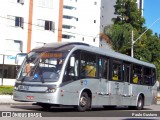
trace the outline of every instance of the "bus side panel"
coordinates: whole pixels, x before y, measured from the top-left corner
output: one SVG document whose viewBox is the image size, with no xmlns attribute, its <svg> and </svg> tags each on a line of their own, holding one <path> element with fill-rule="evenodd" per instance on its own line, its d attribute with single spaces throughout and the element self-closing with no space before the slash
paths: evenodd
<svg viewBox="0 0 160 120">
<path fill-rule="evenodd" d="M 152 104 L 157 104 L 157 94 L 158 94 L 157 90 L 157 86 L 156 83 L 153 87 L 152 85 Z"/>
<path fill-rule="evenodd" d="M 150 86 L 143 86 L 143 91 L 145 99 L 144 100 L 144 105 L 146 106 L 147 105 L 151 105 L 152 103 L 152 87 Z"/>
<path fill-rule="evenodd" d="M 145 86 L 133 84 L 132 87 L 133 85 L 132 91 L 132 95 L 133 95 L 131 103 L 133 104 L 130 104 L 136 106 L 138 99 L 138 98 L 140 94 L 144 95 L 144 105 L 151 105 L 151 100 L 152 96 L 151 98 L 152 94 L 151 87 L 149 86 Z"/>
<path fill-rule="evenodd" d="M 78 105 L 79 103 L 79 98 L 81 94 L 83 91 L 83 90 L 87 89 L 91 91 L 92 97 L 91 95 L 92 99 L 91 97 L 92 103 L 92 105 L 97 105 L 97 93 L 99 81 L 98 79 L 93 79 L 89 78 L 88 80 L 87 78 L 85 79 L 74 81 L 73 81 L 67 84 L 62 86 L 60 89 L 61 92 L 60 93 L 59 103 L 66 105 Z"/>
<path fill-rule="evenodd" d="M 111 84 L 110 86 L 110 81 L 109 81 L 105 79 L 100 79 L 99 86 L 98 84 L 97 98 L 97 103 L 94 104 L 97 105 L 111 105 L 111 99 L 110 95 L 111 89 L 110 91 Z"/>
</svg>

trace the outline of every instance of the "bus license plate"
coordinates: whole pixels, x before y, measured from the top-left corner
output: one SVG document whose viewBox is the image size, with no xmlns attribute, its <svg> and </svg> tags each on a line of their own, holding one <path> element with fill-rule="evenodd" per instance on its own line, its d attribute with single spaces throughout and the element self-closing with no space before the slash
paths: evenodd
<svg viewBox="0 0 160 120">
<path fill-rule="evenodd" d="M 30 100 L 34 100 L 34 96 L 26 96 L 26 99 Z"/>
<path fill-rule="evenodd" d="M 28 91 L 29 87 L 30 86 L 23 85 L 19 85 L 19 90 Z"/>
</svg>

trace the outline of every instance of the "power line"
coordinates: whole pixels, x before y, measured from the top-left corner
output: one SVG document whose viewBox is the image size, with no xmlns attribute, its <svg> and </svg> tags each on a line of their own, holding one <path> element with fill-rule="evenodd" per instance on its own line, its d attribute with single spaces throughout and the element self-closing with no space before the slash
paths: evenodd
<svg viewBox="0 0 160 120">
<path fill-rule="evenodd" d="M 76 33 L 62 30 L 58 29 L 53 28 L 55 29 L 53 30 L 59 31 L 66 32 L 64 33 L 69 33 L 75 35 L 79 35 L 89 37 L 95 38 L 95 36 L 87 35 Z M 28 24 L 29 25 L 38 27 L 42 27 L 42 26 L 35 24 L 31 23 L 33 24 L 26 22 L 23 21 L 24 24 Z M 16 22 L 16 20 L 15 19 L 11 19 L 6 17 L 0 16 L 0 18 L 2 18 L 8 20 L 12 20 Z M 33 31 L 33 28 L 32 30 L 30 29 L 22 28 L 30 31 Z M 16 16 L 12 16 L 15 17 L 16 17 Z M 11 16 L 11 15 L 10 14 L 10 16 Z M 19 16 L 17 16 L 17 17 L 18 17 Z M 6 23 L 6 25 L 7 25 L 7 24 Z M 42 31 L 43 31 L 43 30 L 42 29 Z"/>
</svg>

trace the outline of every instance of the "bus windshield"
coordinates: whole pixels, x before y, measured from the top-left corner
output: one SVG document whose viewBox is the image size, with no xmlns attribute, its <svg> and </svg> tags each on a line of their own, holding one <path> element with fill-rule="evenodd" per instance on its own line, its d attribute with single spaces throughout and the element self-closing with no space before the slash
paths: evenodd
<svg viewBox="0 0 160 120">
<path fill-rule="evenodd" d="M 24 81 L 41 82 L 54 82 L 58 81 L 62 66 L 65 59 L 68 53 L 65 51 L 54 51 L 50 52 L 30 52 L 26 57 L 20 69 L 18 74 L 17 75 L 17 80 L 22 82 Z"/>
</svg>

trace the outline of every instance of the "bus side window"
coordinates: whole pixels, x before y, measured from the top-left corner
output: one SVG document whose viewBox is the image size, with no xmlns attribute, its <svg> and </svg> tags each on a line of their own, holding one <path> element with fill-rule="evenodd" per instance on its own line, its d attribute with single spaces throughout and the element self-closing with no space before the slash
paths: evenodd
<svg viewBox="0 0 160 120">
<path fill-rule="evenodd" d="M 107 79 L 108 77 L 108 66 L 109 62 L 107 58 L 104 58 L 103 60 L 102 73 L 102 78 L 103 78 Z"/>
<path fill-rule="evenodd" d="M 102 78 L 107 79 L 108 77 L 108 68 L 109 64 L 108 66 L 109 63 L 108 58 L 100 56 L 99 59 L 99 77 Z"/>
<path fill-rule="evenodd" d="M 119 81 L 117 80 L 121 80 L 121 66 L 120 62 L 113 61 L 112 66 L 112 80 Z"/>
<path fill-rule="evenodd" d="M 97 75 L 97 69 L 96 71 L 97 66 L 96 55 L 91 53 L 86 52 L 82 52 L 81 54 L 81 58 L 80 63 L 81 61 L 80 65 L 81 67 L 80 68 L 80 72 L 81 78 L 90 77 L 96 77 Z"/>
<path fill-rule="evenodd" d="M 65 69 L 64 74 L 63 82 L 65 82 L 73 80 L 77 80 L 79 77 L 79 51 L 75 51 L 71 56 L 70 59 L 69 59 Z M 74 63 L 71 63 L 71 60 L 73 56 L 75 60 Z M 74 65 L 71 65 L 72 64 Z"/>
<path fill-rule="evenodd" d="M 152 73 L 151 69 L 152 70 L 151 68 L 144 67 L 143 72 L 144 81 L 144 85 L 152 85 L 152 81 L 153 77 L 151 71 Z"/>
<path fill-rule="evenodd" d="M 133 65 L 133 74 L 132 83 L 137 84 L 143 84 L 143 80 L 142 71 L 142 67 L 137 65 Z"/>
<path fill-rule="evenodd" d="M 157 81 L 156 74 L 156 70 L 154 68 L 152 71 L 152 81 L 151 85 L 153 86 L 156 82 Z"/>
</svg>

